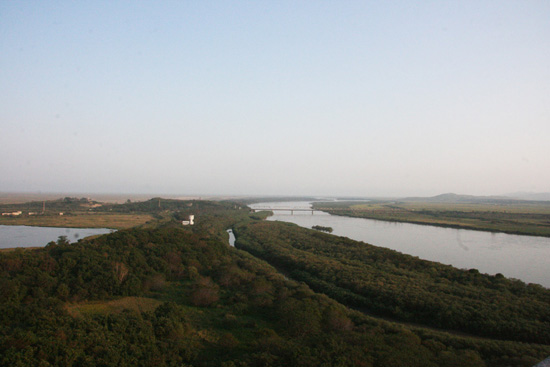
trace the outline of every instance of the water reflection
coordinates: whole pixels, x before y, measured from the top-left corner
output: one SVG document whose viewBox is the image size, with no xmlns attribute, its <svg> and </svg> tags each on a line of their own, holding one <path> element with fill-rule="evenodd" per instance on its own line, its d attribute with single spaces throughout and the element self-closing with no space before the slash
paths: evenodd
<svg viewBox="0 0 550 367">
<path fill-rule="evenodd" d="M 29 247 L 42 247 L 51 241 L 56 241 L 60 236 L 64 236 L 71 242 L 76 242 L 78 239 L 94 235 L 110 233 L 113 230 L 105 228 L 69 228 L 47 227 L 19 226 L 12 226 L 0 225 L 0 248 Z"/>
</svg>

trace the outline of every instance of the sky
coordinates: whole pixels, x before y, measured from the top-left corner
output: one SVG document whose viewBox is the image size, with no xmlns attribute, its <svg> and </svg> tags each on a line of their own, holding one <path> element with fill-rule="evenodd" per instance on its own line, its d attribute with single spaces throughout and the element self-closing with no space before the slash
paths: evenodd
<svg viewBox="0 0 550 367">
<path fill-rule="evenodd" d="M 191 195 L 429 196 L 450 192 L 474 195 L 494 195 L 517 191 L 550 192 L 550 1 L 493 1 L 111 1 L 0 1 L 0 191 L 39 192 L 140 193 Z"/>
</svg>

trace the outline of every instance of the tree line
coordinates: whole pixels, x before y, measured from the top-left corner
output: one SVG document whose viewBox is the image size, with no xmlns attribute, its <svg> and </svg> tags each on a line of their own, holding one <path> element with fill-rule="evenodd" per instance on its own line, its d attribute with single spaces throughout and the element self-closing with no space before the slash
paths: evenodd
<svg viewBox="0 0 550 367">
<path fill-rule="evenodd" d="M 438 263 L 423 260 L 391 250 L 370 245 L 364 243 L 305 229 L 292 224 L 279 222 L 263 222 L 236 228 L 237 246 L 267 261 L 286 272 L 293 278 L 307 283 L 314 290 L 324 293 L 346 305 L 382 316 L 499 339 L 546 344 L 550 343 L 550 290 L 534 284 L 527 285 L 518 280 L 507 279 L 500 274 L 493 276 L 481 274 L 476 269 L 462 270 Z"/>
</svg>

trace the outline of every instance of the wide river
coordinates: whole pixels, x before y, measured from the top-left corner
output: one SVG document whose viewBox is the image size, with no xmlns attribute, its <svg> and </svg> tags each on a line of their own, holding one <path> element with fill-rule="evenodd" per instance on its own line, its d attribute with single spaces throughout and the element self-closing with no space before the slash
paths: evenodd
<svg viewBox="0 0 550 367">
<path fill-rule="evenodd" d="M 330 215 L 324 212 L 295 212 L 292 216 L 289 211 L 274 211 L 274 215 L 268 219 L 291 222 L 307 228 L 317 225 L 334 228 L 332 234 L 342 236 L 374 245 L 392 249 L 424 259 L 452 265 L 459 268 L 469 269 L 474 268 L 483 273 L 493 274 L 500 273 L 508 277 L 519 279 L 527 283 L 538 283 L 550 289 L 550 238 L 487 232 L 383 221 Z M 311 208 L 310 202 L 268 202 L 249 205 L 253 209 L 270 208 Z"/>
<path fill-rule="evenodd" d="M 69 228 L 47 227 L 19 226 L 12 226 L 0 225 L 0 248 L 29 247 L 42 247 L 46 246 L 48 242 L 57 240 L 59 236 L 66 236 L 68 241 L 75 243 L 78 239 L 93 235 L 103 234 L 112 232 L 112 229 L 102 228 Z"/>
</svg>

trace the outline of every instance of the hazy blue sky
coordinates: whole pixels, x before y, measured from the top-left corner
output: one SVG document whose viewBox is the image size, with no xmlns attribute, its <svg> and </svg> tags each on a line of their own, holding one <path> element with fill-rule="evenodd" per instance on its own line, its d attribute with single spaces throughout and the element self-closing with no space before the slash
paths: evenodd
<svg viewBox="0 0 550 367">
<path fill-rule="evenodd" d="M 404 1 L 0 1 L 0 191 L 106 192 L 192 194 L 433 195 L 446 192 L 470 194 L 498 194 L 515 191 L 550 191 L 550 1 Z"/>
</svg>

